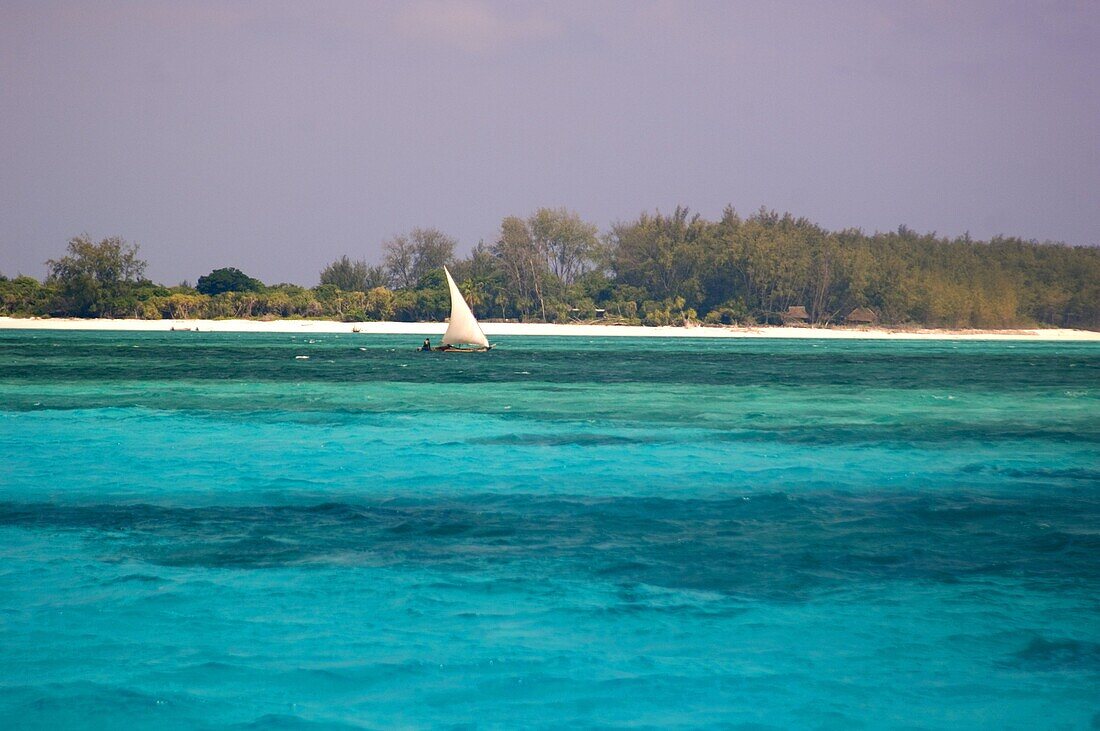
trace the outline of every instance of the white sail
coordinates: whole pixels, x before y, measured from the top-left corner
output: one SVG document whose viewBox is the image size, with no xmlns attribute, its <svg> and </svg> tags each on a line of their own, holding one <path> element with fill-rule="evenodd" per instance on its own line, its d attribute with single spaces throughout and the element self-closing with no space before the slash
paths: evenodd
<svg viewBox="0 0 1100 731">
<path fill-rule="evenodd" d="M 448 327 L 442 339 L 442 345 L 477 345 L 483 347 L 488 347 L 489 343 L 447 268 L 444 269 L 451 297 L 451 309 Z"/>
</svg>

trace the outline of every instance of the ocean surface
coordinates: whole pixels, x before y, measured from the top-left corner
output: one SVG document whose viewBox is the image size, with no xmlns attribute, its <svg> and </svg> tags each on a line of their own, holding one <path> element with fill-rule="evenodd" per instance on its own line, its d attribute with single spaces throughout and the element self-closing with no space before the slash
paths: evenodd
<svg viewBox="0 0 1100 731">
<path fill-rule="evenodd" d="M 1100 714 L 1100 347 L 1094 344 L 646 339 L 500 338 L 498 350 L 478 355 L 420 354 L 418 336 L 0 331 L 0 726 L 13 729 L 258 729 L 602 727 L 659 728 L 1099 728 Z"/>
</svg>

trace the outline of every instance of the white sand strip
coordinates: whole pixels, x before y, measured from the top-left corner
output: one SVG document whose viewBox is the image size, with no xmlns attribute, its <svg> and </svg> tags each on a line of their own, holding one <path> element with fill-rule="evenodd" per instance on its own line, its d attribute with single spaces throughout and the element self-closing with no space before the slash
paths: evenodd
<svg viewBox="0 0 1100 731">
<path fill-rule="evenodd" d="M 1100 342 L 1100 332 L 1065 329 L 962 330 L 936 329 L 773 327 L 657 327 L 584 324 L 491 323 L 481 324 L 487 336 L 674 337 L 824 339 L 970 340 L 1084 341 Z M 0 317 L 0 329 L 83 330 L 234 332 L 406 334 L 438 338 L 447 327 L 444 323 L 373 322 L 347 323 L 324 320 L 158 320 Z"/>
</svg>

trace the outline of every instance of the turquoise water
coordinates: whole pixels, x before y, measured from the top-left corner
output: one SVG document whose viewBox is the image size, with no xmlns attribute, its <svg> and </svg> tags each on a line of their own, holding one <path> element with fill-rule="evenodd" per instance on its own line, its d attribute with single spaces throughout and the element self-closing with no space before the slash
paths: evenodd
<svg viewBox="0 0 1100 731">
<path fill-rule="evenodd" d="M 1100 347 L 1086 344 L 924 343 L 507 338 L 486 355 L 419 354 L 417 336 L 0 332 L 0 717 L 8 728 L 330 728 L 580 726 L 780 728 L 1096 728 L 1100 715 Z"/>
</svg>

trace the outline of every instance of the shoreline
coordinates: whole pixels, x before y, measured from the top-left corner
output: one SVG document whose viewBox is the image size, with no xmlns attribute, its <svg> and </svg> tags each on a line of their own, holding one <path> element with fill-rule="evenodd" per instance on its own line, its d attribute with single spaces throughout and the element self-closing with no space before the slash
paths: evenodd
<svg viewBox="0 0 1100 731">
<path fill-rule="evenodd" d="M 1053 328 L 1049 329 L 973 330 L 875 327 L 861 328 L 852 327 L 726 326 L 657 327 L 629 325 L 518 323 L 486 322 L 482 327 L 487 336 L 659 337 L 903 340 L 1005 340 L 1079 342 L 1100 342 L 1100 332 Z M 275 320 L 163 320 L 0 317 L 0 330 L 66 330 L 155 332 L 182 331 L 241 333 L 318 333 L 401 334 L 440 337 L 447 326 L 443 323 L 370 322 L 347 322 L 285 319 Z"/>
</svg>

